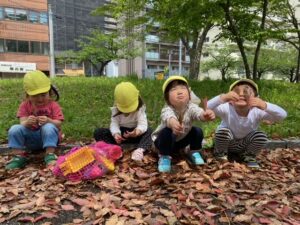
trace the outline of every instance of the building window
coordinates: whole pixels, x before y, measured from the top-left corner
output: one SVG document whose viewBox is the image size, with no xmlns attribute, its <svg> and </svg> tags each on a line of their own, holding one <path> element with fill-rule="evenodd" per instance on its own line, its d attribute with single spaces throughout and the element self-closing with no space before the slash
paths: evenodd
<svg viewBox="0 0 300 225">
<path fill-rule="evenodd" d="M 31 42 L 31 53 L 34 54 L 41 54 L 41 49 L 40 42 Z"/>
<path fill-rule="evenodd" d="M 4 39 L 0 39 L 0 52 L 4 52 Z"/>
<path fill-rule="evenodd" d="M 152 70 L 156 70 L 157 68 L 157 66 L 155 65 L 147 65 L 147 68 Z"/>
<path fill-rule="evenodd" d="M 29 45 L 28 41 L 18 41 L 18 52 L 28 53 L 29 51 Z"/>
<path fill-rule="evenodd" d="M 27 14 L 26 10 L 18 9 L 16 9 L 15 13 L 16 11 L 15 16 L 16 20 L 21 21 L 27 21 Z"/>
<path fill-rule="evenodd" d="M 47 13 L 40 13 L 40 23 L 43 24 L 47 24 L 48 22 L 48 18 Z"/>
<path fill-rule="evenodd" d="M 49 43 L 43 42 L 42 45 L 42 54 L 47 55 L 49 55 Z"/>
<path fill-rule="evenodd" d="M 38 12 L 30 11 L 29 14 L 28 18 L 29 22 L 34 23 L 39 23 L 39 13 Z"/>
<path fill-rule="evenodd" d="M 206 37 L 205 40 L 205 42 L 209 42 L 209 37 Z"/>
<path fill-rule="evenodd" d="M 15 40 L 6 40 L 6 51 L 9 52 L 17 52 L 17 41 Z"/>
<path fill-rule="evenodd" d="M 15 20 L 15 10 L 12 8 L 6 8 L 4 9 L 5 15 L 5 19 L 14 20 Z"/>
<path fill-rule="evenodd" d="M 4 19 L 4 12 L 2 7 L 0 7 L 0 20 Z"/>
</svg>

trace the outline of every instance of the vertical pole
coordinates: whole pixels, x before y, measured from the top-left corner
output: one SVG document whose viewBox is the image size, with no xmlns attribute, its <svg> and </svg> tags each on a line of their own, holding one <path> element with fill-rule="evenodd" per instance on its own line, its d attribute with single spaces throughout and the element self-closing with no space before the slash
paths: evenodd
<svg viewBox="0 0 300 225">
<path fill-rule="evenodd" d="M 168 64 L 169 70 L 168 69 L 169 73 L 168 76 L 170 76 L 171 68 L 171 58 L 172 50 L 169 50 L 169 66 Z"/>
<path fill-rule="evenodd" d="M 49 36 L 50 58 L 50 78 L 55 77 L 55 67 L 54 50 L 54 45 L 53 24 L 53 15 L 51 7 L 51 4 L 48 4 L 48 12 L 49 30 Z"/>
<path fill-rule="evenodd" d="M 183 74 L 182 73 L 182 42 L 180 38 L 179 43 L 179 75 Z"/>
</svg>

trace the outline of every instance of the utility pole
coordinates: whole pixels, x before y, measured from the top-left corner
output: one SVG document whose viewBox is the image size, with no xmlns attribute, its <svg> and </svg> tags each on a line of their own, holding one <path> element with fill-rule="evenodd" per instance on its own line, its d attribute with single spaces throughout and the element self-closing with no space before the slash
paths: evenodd
<svg viewBox="0 0 300 225">
<path fill-rule="evenodd" d="M 53 15 L 51 7 L 51 4 L 48 4 L 48 12 L 49 30 L 49 38 L 50 56 L 50 76 L 51 78 L 55 77 L 55 67 L 54 50 L 54 43 L 53 26 Z"/>
</svg>

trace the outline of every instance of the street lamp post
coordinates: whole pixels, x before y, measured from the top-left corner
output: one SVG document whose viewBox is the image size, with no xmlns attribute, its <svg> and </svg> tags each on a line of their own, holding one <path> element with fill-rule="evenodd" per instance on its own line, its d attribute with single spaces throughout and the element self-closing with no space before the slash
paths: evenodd
<svg viewBox="0 0 300 225">
<path fill-rule="evenodd" d="M 168 61 L 169 66 L 168 64 L 169 70 L 168 69 L 169 72 L 168 76 L 170 76 L 171 66 L 171 56 L 173 51 L 172 50 L 168 50 L 169 58 L 169 63 Z"/>
<path fill-rule="evenodd" d="M 48 11 L 49 29 L 49 38 L 50 56 L 50 77 L 55 77 L 55 68 L 54 51 L 54 43 L 53 26 L 53 15 L 51 7 L 51 4 L 48 4 Z"/>
</svg>

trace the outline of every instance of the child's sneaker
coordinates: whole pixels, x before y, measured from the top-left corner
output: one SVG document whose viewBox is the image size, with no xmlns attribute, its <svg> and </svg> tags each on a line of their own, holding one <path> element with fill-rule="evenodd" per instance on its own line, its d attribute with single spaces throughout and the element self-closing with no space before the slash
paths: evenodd
<svg viewBox="0 0 300 225">
<path fill-rule="evenodd" d="M 22 156 L 16 155 L 18 156 L 14 156 L 13 158 L 5 167 L 6 170 L 16 169 L 20 169 L 25 167 L 26 166 L 28 162 L 28 158 L 24 156 Z"/>
<path fill-rule="evenodd" d="M 260 167 L 255 157 L 251 156 L 244 156 L 244 162 L 246 162 L 247 166 L 250 168 L 260 168 Z"/>
<path fill-rule="evenodd" d="M 54 153 L 51 153 L 47 154 L 44 158 L 44 159 L 46 166 L 55 164 L 55 163 L 57 159 L 57 157 Z"/>
<path fill-rule="evenodd" d="M 171 171 L 171 157 L 166 155 L 161 155 L 163 156 L 160 156 L 158 164 L 158 168 L 159 172 L 165 172 L 167 173 Z"/>
<path fill-rule="evenodd" d="M 189 161 L 194 165 L 204 165 L 205 163 L 200 153 L 198 152 L 189 152 L 187 156 Z"/>
<path fill-rule="evenodd" d="M 216 160 L 225 162 L 228 161 L 228 156 L 225 154 L 216 154 L 214 155 L 216 159 Z"/>
<path fill-rule="evenodd" d="M 134 150 L 131 156 L 131 160 L 132 159 L 136 161 L 142 161 L 144 156 L 144 151 L 146 151 L 142 148 L 137 148 L 139 149 Z"/>
</svg>

